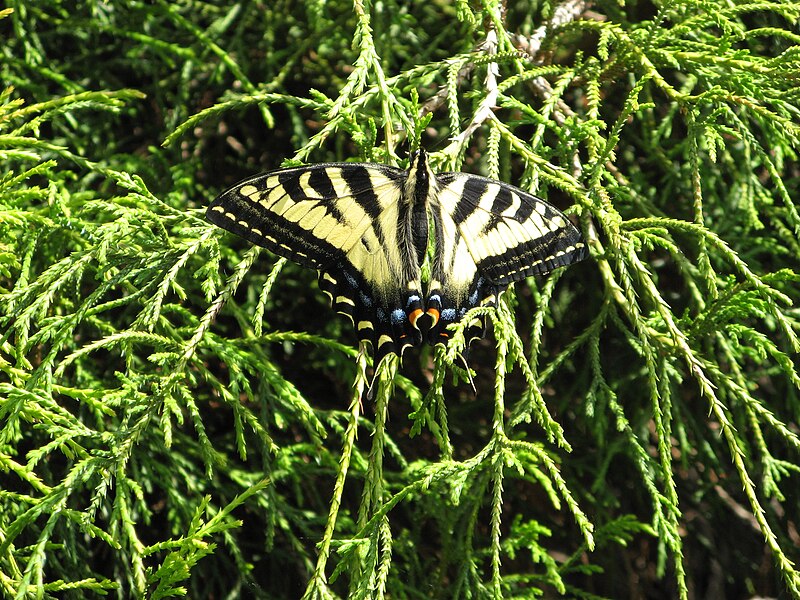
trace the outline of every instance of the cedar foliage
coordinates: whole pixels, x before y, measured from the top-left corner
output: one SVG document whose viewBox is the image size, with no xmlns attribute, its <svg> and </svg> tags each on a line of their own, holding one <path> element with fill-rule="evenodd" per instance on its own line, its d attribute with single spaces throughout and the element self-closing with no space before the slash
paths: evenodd
<svg viewBox="0 0 800 600">
<path fill-rule="evenodd" d="M 252 597 L 269 598 L 676 597 L 800 596 L 798 377 L 798 135 L 800 131 L 800 6 L 781 0 L 614 2 L 319 0 L 254 2 L 10 2 L 2 14 L 0 118 L 0 587 L 6 597 Z M 215 194 L 245 175 L 296 162 L 356 159 L 401 165 L 417 141 L 430 151 L 436 168 L 484 173 L 531 189 L 575 215 L 591 247 L 591 260 L 517 287 L 490 317 L 494 333 L 470 350 L 477 393 L 466 385 L 459 345 L 412 352 L 380 373 L 374 399 L 363 399 L 367 362 L 348 323 L 332 315 L 309 273 L 208 225 L 202 213 Z"/>
</svg>

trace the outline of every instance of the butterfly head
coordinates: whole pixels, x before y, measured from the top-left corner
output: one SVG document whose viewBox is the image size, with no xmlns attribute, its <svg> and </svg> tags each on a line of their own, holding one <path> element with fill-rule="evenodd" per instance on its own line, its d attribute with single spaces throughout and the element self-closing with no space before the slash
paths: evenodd
<svg viewBox="0 0 800 600">
<path fill-rule="evenodd" d="M 427 162 L 427 153 L 424 149 L 420 148 L 420 149 L 415 150 L 410 153 L 410 166 L 421 160 Z"/>
</svg>

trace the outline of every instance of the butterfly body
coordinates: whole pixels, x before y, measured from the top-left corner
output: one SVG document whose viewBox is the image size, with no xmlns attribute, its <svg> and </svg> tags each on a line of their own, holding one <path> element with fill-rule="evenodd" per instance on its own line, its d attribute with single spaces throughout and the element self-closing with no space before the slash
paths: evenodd
<svg viewBox="0 0 800 600">
<path fill-rule="evenodd" d="M 376 364 L 388 355 L 422 343 L 447 343 L 450 336 L 447 326 L 461 320 L 471 307 L 495 305 L 498 294 L 514 282 L 583 259 L 587 254 L 579 232 L 562 213 L 544 201 L 512 185 L 464 173 L 432 173 L 424 150 L 413 154 L 407 171 L 379 164 L 329 163 L 271 171 L 242 181 L 216 198 L 207 211 L 208 220 L 284 257 L 319 271 L 320 288 L 330 296 L 334 308 L 352 319 L 359 339 L 372 343 Z M 477 317 L 466 329 L 467 340 L 483 336 L 484 321 Z"/>
</svg>

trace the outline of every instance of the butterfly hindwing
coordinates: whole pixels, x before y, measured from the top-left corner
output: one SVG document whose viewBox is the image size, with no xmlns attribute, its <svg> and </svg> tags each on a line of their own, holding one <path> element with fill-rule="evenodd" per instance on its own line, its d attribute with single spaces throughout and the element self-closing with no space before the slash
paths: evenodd
<svg viewBox="0 0 800 600">
<path fill-rule="evenodd" d="M 356 269 L 348 261 L 324 271 L 320 271 L 319 280 L 320 287 L 330 298 L 334 308 L 351 319 L 359 339 L 370 342 L 374 353 L 374 365 L 378 365 L 384 357 L 392 353 L 400 355 L 406 347 L 418 345 L 421 341 L 421 332 L 410 322 L 405 306 L 404 295 L 400 289 L 393 290 L 391 295 L 376 294 L 372 285 L 368 282 L 363 273 Z"/>
</svg>

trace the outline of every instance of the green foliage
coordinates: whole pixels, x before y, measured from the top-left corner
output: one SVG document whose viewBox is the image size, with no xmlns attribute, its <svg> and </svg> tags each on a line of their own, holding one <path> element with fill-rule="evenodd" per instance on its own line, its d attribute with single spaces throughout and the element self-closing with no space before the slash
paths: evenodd
<svg viewBox="0 0 800 600">
<path fill-rule="evenodd" d="M 800 235 L 798 145 L 800 130 L 800 6 L 783 0 L 622 3 L 540 2 L 480 0 L 222 3 L 117 1 L 75 4 L 10 2 L 3 16 L 0 176 L 0 587 L 6 597 L 204 597 L 323 598 L 626 597 L 637 592 L 653 597 L 788 595 L 799 597 L 800 448 L 797 354 Z M 368 357 L 357 349 L 348 323 L 333 317 L 307 272 L 206 224 L 203 209 L 214 195 L 243 176 L 292 162 L 356 159 L 400 164 L 417 143 L 428 149 L 436 167 L 479 172 L 519 184 L 572 211 L 591 247 L 591 260 L 509 291 L 498 311 L 488 311 L 494 334 L 470 350 L 476 393 L 466 383 L 462 327 L 449 348 L 424 349 L 380 369 L 373 399 L 367 399 Z"/>
</svg>

